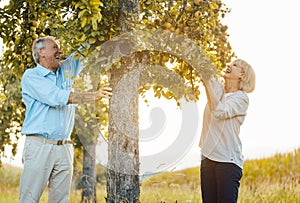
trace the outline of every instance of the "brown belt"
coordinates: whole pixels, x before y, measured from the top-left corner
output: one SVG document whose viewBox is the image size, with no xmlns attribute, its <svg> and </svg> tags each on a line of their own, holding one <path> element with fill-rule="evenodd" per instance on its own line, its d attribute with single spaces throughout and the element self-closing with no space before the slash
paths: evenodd
<svg viewBox="0 0 300 203">
<path fill-rule="evenodd" d="M 32 135 L 26 135 L 27 138 L 34 139 L 44 143 L 52 144 L 57 145 L 70 144 L 74 144 L 72 145 L 76 144 L 71 140 L 53 140 L 47 139 L 40 137 Z"/>
</svg>

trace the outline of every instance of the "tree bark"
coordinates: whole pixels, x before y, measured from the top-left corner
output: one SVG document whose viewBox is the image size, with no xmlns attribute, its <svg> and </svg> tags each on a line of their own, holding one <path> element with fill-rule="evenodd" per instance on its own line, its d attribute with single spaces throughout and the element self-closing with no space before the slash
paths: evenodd
<svg viewBox="0 0 300 203">
<path fill-rule="evenodd" d="M 95 203 L 96 201 L 96 170 L 95 159 L 96 153 L 95 148 L 96 150 L 96 145 L 93 143 L 88 146 L 88 152 L 86 149 L 87 147 L 84 148 L 83 159 L 83 174 L 81 178 L 81 183 L 82 191 L 81 202 L 88 203 Z"/>
<path fill-rule="evenodd" d="M 134 60 L 134 56 L 129 58 L 130 63 L 121 67 L 120 69 L 115 69 L 111 71 L 110 85 L 113 87 L 113 96 L 110 102 L 109 123 L 108 165 L 107 174 L 107 202 L 112 203 L 121 202 L 132 203 L 139 202 L 140 191 L 139 176 L 139 137 L 138 114 L 138 93 L 140 69 L 139 65 L 132 63 Z"/>
<path fill-rule="evenodd" d="M 140 193 L 139 172 L 139 137 L 138 114 L 138 99 L 139 79 L 141 66 L 139 64 L 135 54 L 122 59 L 120 68 L 113 68 L 110 73 L 110 84 L 113 90 L 113 95 L 110 101 L 109 123 L 108 134 L 109 132 L 108 145 L 108 157 L 107 180 L 107 196 L 106 201 L 109 203 L 132 203 L 139 202 Z M 138 0 L 119 0 L 119 23 L 121 30 L 123 33 L 131 30 L 132 26 L 128 21 L 134 18 L 131 14 L 137 14 L 139 2 Z"/>
</svg>

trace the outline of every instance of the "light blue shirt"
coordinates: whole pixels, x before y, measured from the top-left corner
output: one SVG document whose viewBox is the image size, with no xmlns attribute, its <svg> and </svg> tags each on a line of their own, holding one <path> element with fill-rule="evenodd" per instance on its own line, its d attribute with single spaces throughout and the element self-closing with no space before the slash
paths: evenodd
<svg viewBox="0 0 300 203">
<path fill-rule="evenodd" d="M 74 125 L 75 105 L 71 104 L 67 104 L 70 93 L 72 90 L 72 79 L 79 74 L 82 69 L 82 66 L 79 59 L 75 60 L 72 55 L 71 57 L 61 62 L 61 66 L 56 72 L 56 74 L 49 70 L 38 64 L 35 68 L 26 70 L 22 78 L 22 95 L 26 108 L 25 119 L 22 128 L 22 134 L 27 135 L 38 135 L 48 139 L 58 140 L 63 139 L 68 139 L 70 136 Z"/>
</svg>

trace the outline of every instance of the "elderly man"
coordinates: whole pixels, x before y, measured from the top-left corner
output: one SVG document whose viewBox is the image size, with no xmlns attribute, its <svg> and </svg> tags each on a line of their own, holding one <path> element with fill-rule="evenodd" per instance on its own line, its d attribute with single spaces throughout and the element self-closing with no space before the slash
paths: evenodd
<svg viewBox="0 0 300 203">
<path fill-rule="evenodd" d="M 20 192 L 19 197 L 20 203 L 24 203 L 39 202 L 41 196 L 48 182 L 48 201 L 55 203 L 64 203 L 68 202 L 69 193 L 71 182 L 73 167 L 73 154 L 74 150 L 70 137 L 74 124 L 74 120 L 75 108 L 73 104 L 97 100 L 111 96 L 111 88 L 105 87 L 96 92 L 76 93 L 72 92 L 72 79 L 83 69 L 79 59 L 75 60 L 72 56 L 61 62 L 62 51 L 57 41 L 52 37 L 46 37 L 35 40 L 32 47 L 33 57 L 37 65 L 35 68 L 26 70 L 22 79 L 22 95 L 26 108 L 26 113 L 24 122 L 22 128 L 22 134 L 26 135 L 26 139 L 22 158 L 24 166 L 20 182 Z"/>
</svg>

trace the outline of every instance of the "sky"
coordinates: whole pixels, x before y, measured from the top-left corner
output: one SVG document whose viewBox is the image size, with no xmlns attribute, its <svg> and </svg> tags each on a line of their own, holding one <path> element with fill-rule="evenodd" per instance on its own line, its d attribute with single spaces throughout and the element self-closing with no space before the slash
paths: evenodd
<svg viewBox="0 0 300 203">
<path fill-rule="evenodd" d="M 282 152 L 291 151 L 300 146 L 300 139 L 299 120 L 298 116 L 300 112 L 299 99 L 299 85 L 298 81 L 300 72 L 298 59 L 299 59 L 300 33 L 299 24 L 300 15 L 299 10 L 300 2 L 296 0 L 288 0 L 284 1 L 274 0 L 266 0 L 262 1 L 256 0 L 225 0 L 224 2 L 232 9 L 230 14 L 225 18 L 225 22 L 229 27 L 230 41 L 233 49 L 239 58 L 245 59 L 255 69 L 257 78 L 255 91 L 249 95 L 250 99 L 250 104 L 247 117 L 245 122 L 241 129 L 241 134 L 245 156 L 250 158 L 255 157 L 262 157 L 271 155 L 277 152 Z"/>
<path fill-rule="evenodd" d="M 256 88 L 254 92 L 249 94 L 250 104 L 245 122 L 241 127 L 241 131 L 240 135 L 243 145 L 243 151 L 246 159 L 261 158 L 267 157 L 278 153 L 289 152 L 294 150 L 300 146 L 300 142 L 299 117 L 300 113 L 299 82 L 300 69 L 298 59 L 300 43 L 300 33 L 299 24 L 300 14 L 299 10 L 300 2 L 297 0 L 288 0 L 284 1 L 274 0 L 222 0 L 232 11 L 224 18 L 224 24 L 228 25 L 229 40 L 235 53 L 238 57 L 247 61 L 254 69 L 256 73 Z M 141 127 L 147 129 L 151 122 L 149 119 L 150 109 L 157 107 L 162 108 L 167 119 L 166 125 L 163 129 L 167 135 L 176 134 L 177 128 L 181 121 L 181 113 L 175 104 L 167 103 L 163 101 L 153 100 L 148 108 L 145 104 L 140 104 L 141 114 L 140 112 Z M 198 141 L 200 137 L 202 111 L 206 102 L 204 98 L 197 103 L 200 114 L 199 125 L 196 138 L 193 144 L 182 159 L 180 159 L 176 165 L 177 169 L 192 166 L 199 165 L 200 161 L 200 150 L 198 146 Z M 141 154 L 154 153 L 153 151 L 159 151 L 170 145 L 173 138 L 167 136 L 147 143 L 142 144 Z M 21 149 L 13 162 L 17 165 L 21 166 Z M 171 108 L 171 110 L 165 110 Z"/>
</svg>

